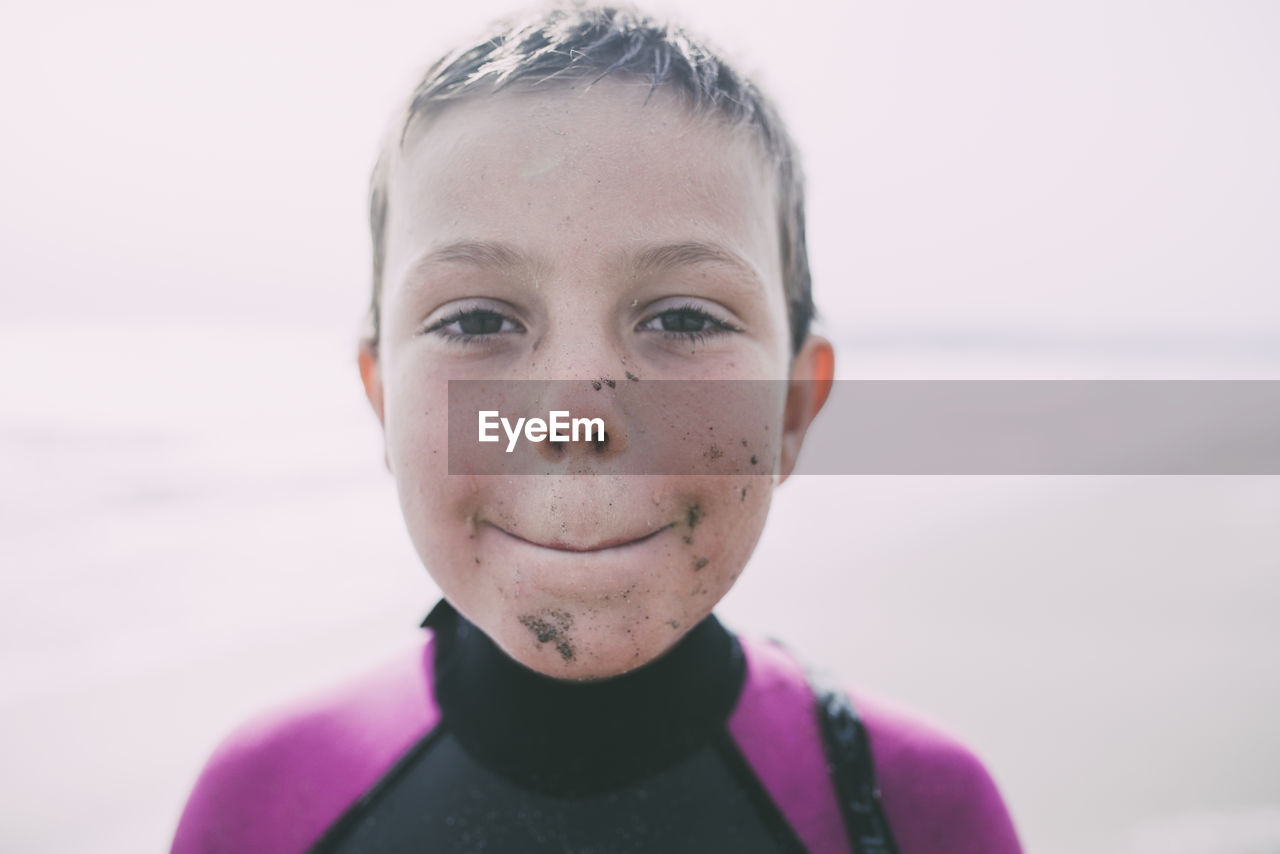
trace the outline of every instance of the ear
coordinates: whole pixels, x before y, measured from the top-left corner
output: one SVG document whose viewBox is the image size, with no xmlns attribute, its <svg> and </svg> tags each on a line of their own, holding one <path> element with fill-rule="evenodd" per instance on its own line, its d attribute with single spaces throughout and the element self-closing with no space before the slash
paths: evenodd
<svg viewBox="0 0 1280 854">
<path fill-rule="evenodd" d="M 780 484 L 793 472 L 806 432 L 826 401 L 832 387 L 834 372 L 834 350 L 829 341 L 821 336 L 810 334 L 792 361 L 784 413 L 780 463 Z"/>
<path fill-rule="evenodd" d="M 357 361 L 366 397 L 384 431 L 384 463 L 389 471 L 391 471 L 389 460 L 385 445 L 384 388 L 381 373 L 380 363 L 374 343 L 367 338 L 359 342 Z"/>
</svg>

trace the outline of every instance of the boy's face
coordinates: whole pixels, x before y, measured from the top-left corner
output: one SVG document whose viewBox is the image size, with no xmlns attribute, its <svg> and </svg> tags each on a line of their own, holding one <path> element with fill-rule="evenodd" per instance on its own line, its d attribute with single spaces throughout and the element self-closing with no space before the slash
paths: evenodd
<svg viewBox="0 0 1280 854">
<path fill-rule="evenodd" d="M 722 598 L 746 564 L 765 522 L 773 487 L 790 470 L 805 429 L 822 402 L 823 383 L 800 383 L 770 417 L 772 437 L 757 475 L 571 475 L 591 456 L 627 454 L 625 414 L 592 379 L 829 379 L 830 347 L 812 336 L 793 360 L 781 272 L 773 177 L 753 139 L 710 119 L 693 119 L 666 90 L 649 94 L 648 84 L 609 81 L 540 93 L 508 92 L 453 104 L 411 133 L 390 177 L 381 337 L 378 354 L 362 349 L 360 361 L 366 392 L 384 428 L 387 459 L 415 549 L 449 600 L 517 660 L 550 676 L 586 680 L 621 673 L 662 654 Z M 553 471 L 562 459 L 564 474 L 509 477 L 448 475 L 447 383 L 451 379 L 581 381 L 581 400 L 568 391 L 558 407 L 607 417 L 608 442 L 576 444 L 546 456 Z"/>
</svg>

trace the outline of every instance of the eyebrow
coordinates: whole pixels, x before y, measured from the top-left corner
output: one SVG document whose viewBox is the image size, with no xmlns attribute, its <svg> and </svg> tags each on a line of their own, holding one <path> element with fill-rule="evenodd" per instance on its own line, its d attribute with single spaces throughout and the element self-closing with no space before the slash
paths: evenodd
<svg viewBox="0 0 1280 854">
<path fill-rule="evenodd" d="M 700 241 L 680 241 L 646 246 L 621 253 L 622 267 L 642 276 L 658 274 L 683 267 L 711 264 L 727 266 L 738 272 L 754 287 L 763 289 L 763 283 L 755 268 L 738 254 L 718 244 Z M 405 278 L 408 283 L 418 279 L 428 267 L 441 263 L 459 263 L 495 270 L 546 270 L 546 264 L 510 245 L 499 242 L 478 240 L 463 240 L 444 245 L 429 252 L 413 264 Z"/>
<path fill-rule="evenodd" d="M 436 249 L 424 256 L 414 267 L 420 268 L 433 263 L 452 262 L 467 263 L 482 267 L 505 268 L 530 265 L 528 259 L 517 250 L 505 244 L 488 241 L 459 241 Z"/>
<path fill-rule="evenodd" d="M 736 253 L 717 244 L 698 241 L 686 241 L 676 243 L 648 246 L 627 254 L 627 264 L 642 274 L 660 273 L 683 267 L 710 263 L 731 267 L 741 274 L 755 287 L 764 289 L 760 276 L 753 266 Z"/>
<path fill-rule="evenodd" d="M 412 263 L 400 279 L 402 289 L 420 288 L 426 278 L 431 267 L 441 264 L 460 263 L 483 269 L 502 271 L 525 269 L 541 270 L 543 266 L 511 246 L 500 242 L 479 240 L 463 240 L 447 244 L 427 252 Z"/>
</svg>

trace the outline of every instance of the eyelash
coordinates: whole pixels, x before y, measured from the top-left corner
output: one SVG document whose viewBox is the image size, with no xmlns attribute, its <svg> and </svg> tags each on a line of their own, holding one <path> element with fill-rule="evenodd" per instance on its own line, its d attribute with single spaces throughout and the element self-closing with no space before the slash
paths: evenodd
<svg viewBox="0 0 1280 854">
<path fill-rule="evenodd" d="M 472 307 L 458 310 L 436 321 L 423 330 L 423 334 L 436 334 L 450 343 L 464 346 L 481 343 L 503 332 L 502 325 L 509 323 L 516 328 L 505 332 L 525 332 L 524 327 L 515 320 L 491 309 L 479 307 Z M 673 315 L 696 319 L 705 323 L 708 327 L 701 330 L 677 331 L 656 329 L 651 331 L 661 332 L 664 340 L 700 343 L 710 338 L 741 331 L 739 328 L 715 316 L 695 304 L 689 303 L 679 306 L 666 308 L 641 321 L 636 327 L 637 331 L 643 331 L 645 327 L 665 316 Z M 449 331 L 445 328 L 464 319 L 482 317 L 497 317 L 500 321 L 499 329 L 489 333 L 466 333 Z"/>
<path fill-rule="evenodd" d="M 438 320 L 423 330 L 423 334 L 434 333 L 450 343 L 465 345 L 481 343 L 503 332 L 502 325 L 509 323 L 514 326 L 515 330 L 504 330 L 508 332 L 525 332 L 524 327 L 515 320 L 489 308 L 477 307 L 471 307 L 458 310 Z M 500 321 L 499 329 L 489 333 L 476 333 L 454 332 L 444 328 L 450 325 L 473 317 L 497 317 Z"/>
<path fill-rule="evenodd" d="M 710 338 L 742 330 L 691 303 L 680 306 L 666 308 L 650 316 L 637 325 L 638 331 L 662 317 L 670 315 L 680 315 L 704 321 L 709 327 L 702 330 L 690 331 L 652 330 L 660 332 L 665 340 L 699 343 Z"/>
</svg>

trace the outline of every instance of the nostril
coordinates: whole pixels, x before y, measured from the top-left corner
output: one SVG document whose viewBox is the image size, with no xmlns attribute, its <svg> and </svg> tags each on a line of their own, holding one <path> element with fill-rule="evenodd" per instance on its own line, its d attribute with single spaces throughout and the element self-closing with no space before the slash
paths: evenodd
<svg viewBox="0 0 1280 854">
<path fill-rule="evenodd" d="M 609 439 L 607 431 L 600 431 L 599 438 L 593 440 L 596 452 L 600 452 L 604 450 L 608 443 Z"/>
</svg>

